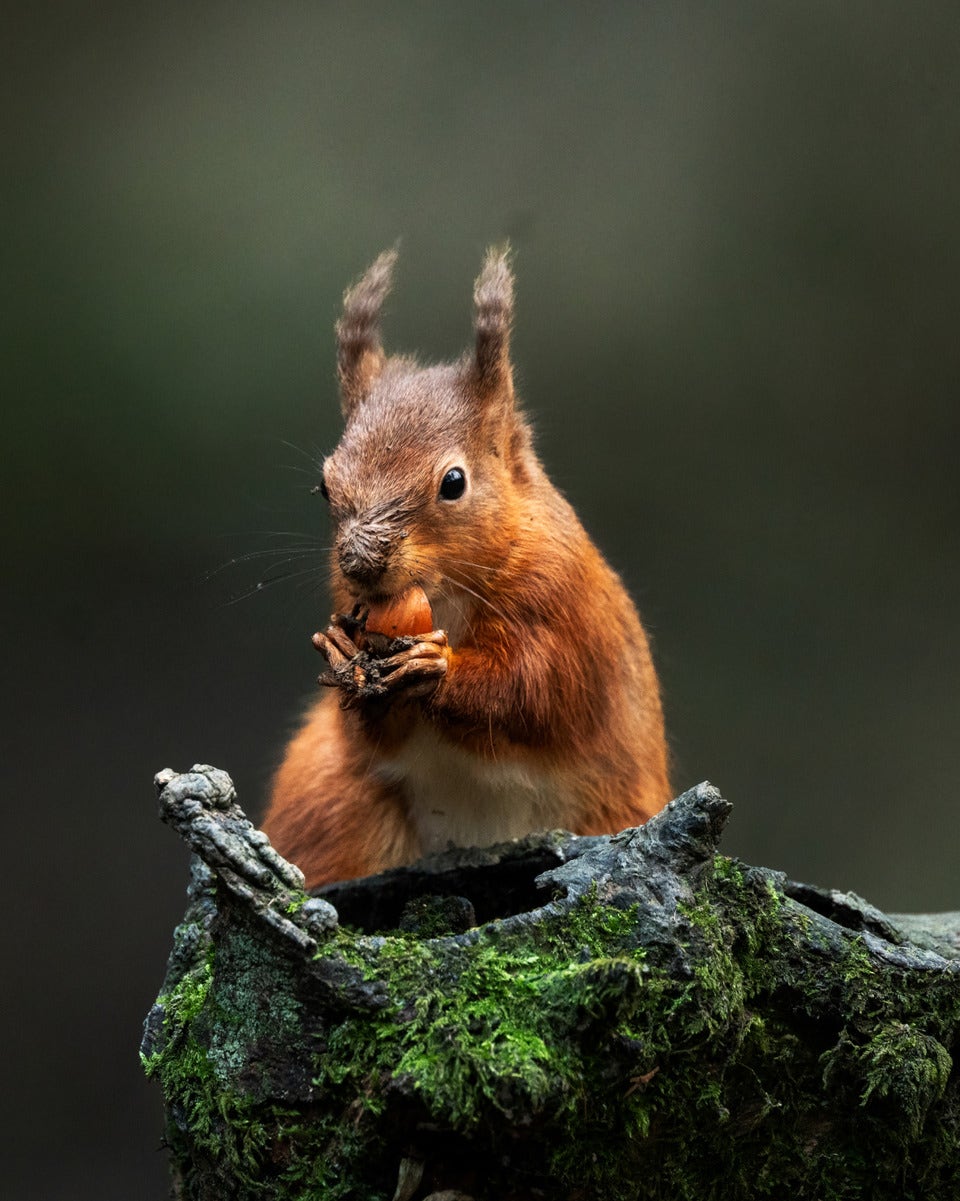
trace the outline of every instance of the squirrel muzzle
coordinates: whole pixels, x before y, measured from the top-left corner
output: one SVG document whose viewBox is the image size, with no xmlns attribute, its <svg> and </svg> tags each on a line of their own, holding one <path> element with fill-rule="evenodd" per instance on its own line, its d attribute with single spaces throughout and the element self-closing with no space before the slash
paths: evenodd
<svg viewBox="0 0 960 1201">
<path fill-rule="evenodd" d="M 407 537 L 407 530 L 402 527 L 402 513 L 381 511 L 348 518 L 340 527 L 335 541 L 340 570 L 347 579 L 366 591 L 376 591 L 378 585 L 389 570 L 398 541 Z"/>
</svg>

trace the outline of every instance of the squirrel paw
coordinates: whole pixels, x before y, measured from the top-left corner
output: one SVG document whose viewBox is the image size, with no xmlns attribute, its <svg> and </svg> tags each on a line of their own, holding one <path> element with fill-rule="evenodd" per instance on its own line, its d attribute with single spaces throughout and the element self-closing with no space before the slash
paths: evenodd
<svg viewBox="0 0 960 1201">
<path fill-rule="evenodd" d="M 323 654 L 329 665 L 334 671 L 344 666 L 347 662 L 355 659 L 360 653 L 359 649 L 344 629 L 337 625 L 331 624 L 324 633 L 316 632 L 312 637 L 312 642 L 315 648 Z"/>
<path fill-rule="evenodd" d="M 382 641 L 384 653 L 376 654 L 371 650 L 359 649 L 341 625 L 330 625 L 324 633 L 316 632 L 312 639 L 313 645 L 324 655 L 330 669 L 318 676 L 320 685 L 341 689 L 343 708 L 353 708 L 365 701 L 401 696 L 411 698 L 427 696 L 434 691 L 446 673 L 449 659 L 446 632 L 437 630 L 426 634 Z"/>
<path fill-rule="evenodd" d="M 381 682 L 389 693 L 401 691 L 405 697 L 423 697 L 434 691 L 447 672 L 450 654 L 445 631 L 434 631 L 428 634 L 420 635 L 412 645 L 379 661 L 378 665 L 381 675 Z"/>
</svg>

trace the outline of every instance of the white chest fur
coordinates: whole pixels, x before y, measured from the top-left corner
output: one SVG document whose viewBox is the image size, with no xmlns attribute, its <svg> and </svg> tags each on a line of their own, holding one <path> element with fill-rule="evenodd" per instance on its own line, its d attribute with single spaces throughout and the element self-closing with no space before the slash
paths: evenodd
<svg viewBox="0 0 960 1201">
<path fill-rule="evenodd" d="M 576 805 L 567 793 L 557 772 L 539 771 L 519 761 L 487 759 L 449 744 L 427 726 L 420 726 L 398 753 L 377 763 L 376 772 L 382 779 L 401 784 L 408 800 L 410 814 L 419 835 L 423 854 L 443 850 L 450 846 L 482 846 L 522 836 L 534 830 L 560 827 Z"/>
</svg>

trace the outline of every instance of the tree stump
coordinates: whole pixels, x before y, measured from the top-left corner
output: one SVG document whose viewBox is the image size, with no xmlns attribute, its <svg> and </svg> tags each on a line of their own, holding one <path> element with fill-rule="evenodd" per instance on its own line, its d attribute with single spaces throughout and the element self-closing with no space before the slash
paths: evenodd
<svg viewBox="0 0 960 1201">
<path fill-rule="evenodd" d="M 194 850 L 188 910 L 178 929 L 162 990 L 146 1021 L 141 1058 L 163 1089 L 175 1196 L 184 1201 L 323 1201 L 327 1199 L 612 1201 L 777 1198 L 955 1198 L 960 1196 L 960 1074 L 953 1062 L 960 1025 L 960 913 L 929 918 L 886 916 L 850 893 L 827 892 L 718 854 L 719 837 L 731 807 L 708 783 L 682 795 L 644 826 L 608 838 L 549 833 L 487 850 L 452 851 L 407 868 L 305 894 L 299 874 L 245 818 L 226 773 L 200 765 L 187 774 L 159 774 L 161 814 Z"/>
</svg>

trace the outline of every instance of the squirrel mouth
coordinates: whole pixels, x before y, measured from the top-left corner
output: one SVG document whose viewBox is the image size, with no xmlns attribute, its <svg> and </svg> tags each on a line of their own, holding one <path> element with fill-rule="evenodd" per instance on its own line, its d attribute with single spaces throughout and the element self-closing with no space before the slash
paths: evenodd
<svg viewBox="0 0 960 1201">
<path fill-rule="evenodd" d="M 407 595 L 413 588 L 424 592 L 424 585 L 418 579 L 411 579 L 389 588 L 366 589 L 353 591 L 353 597 L 356 607 L 361 609 L 386 606 L 396 602 Z"/>
</svg>

